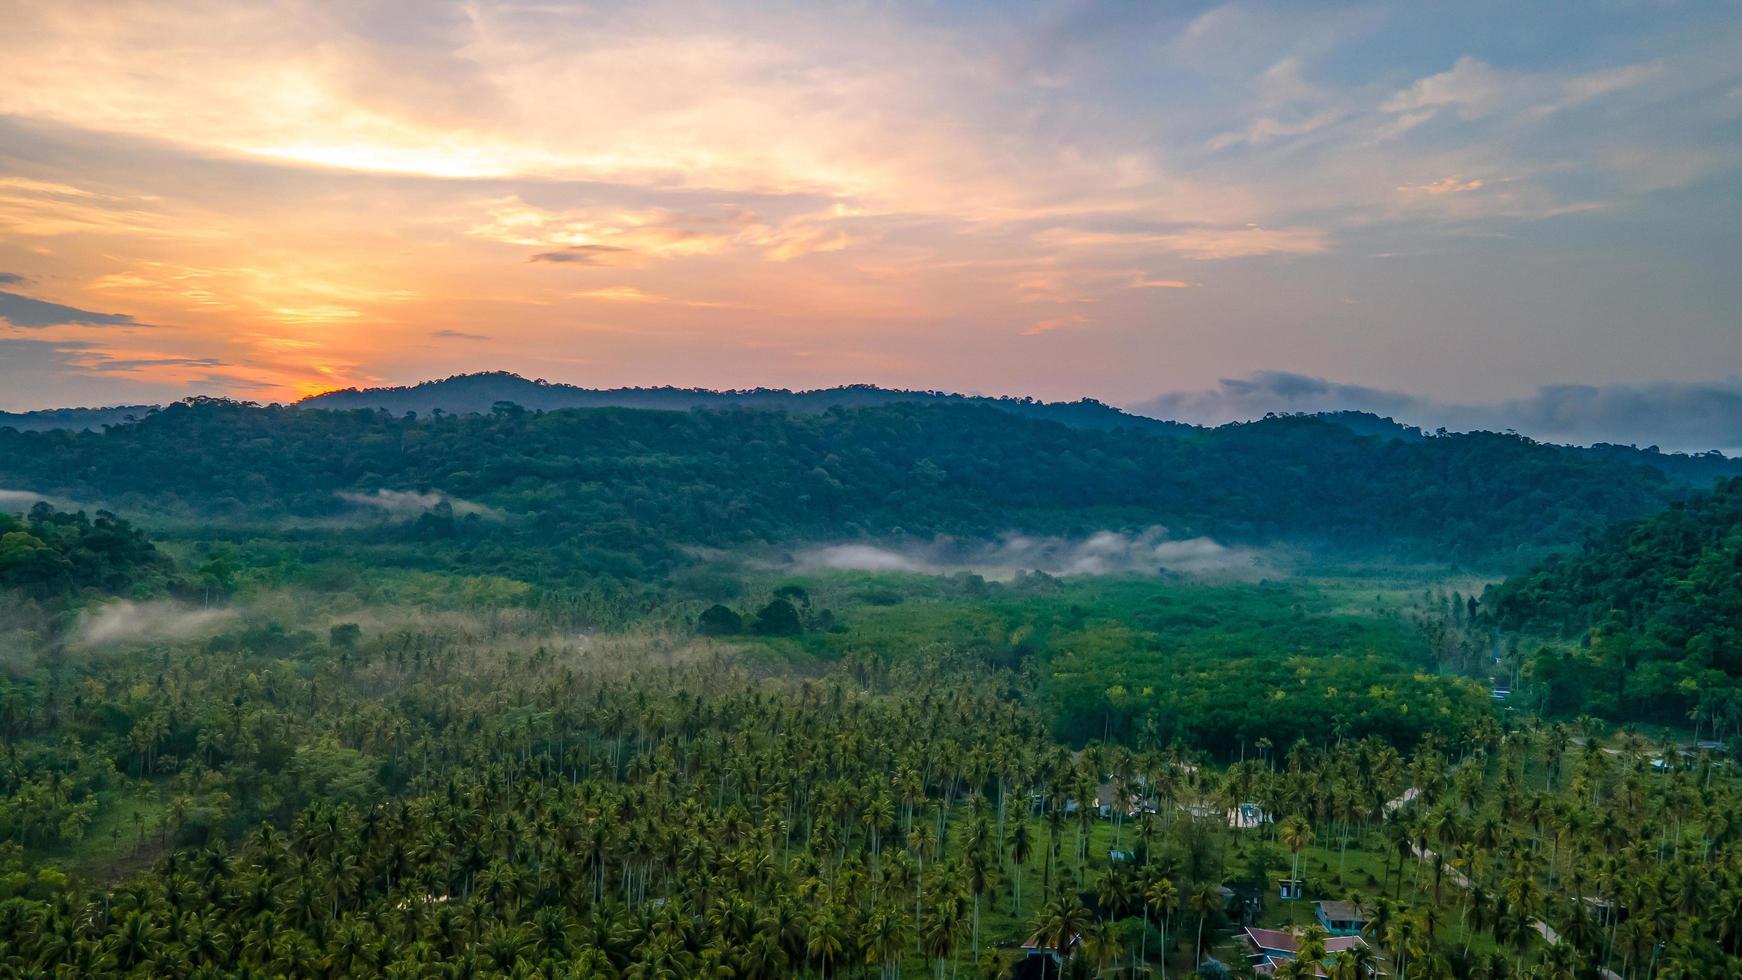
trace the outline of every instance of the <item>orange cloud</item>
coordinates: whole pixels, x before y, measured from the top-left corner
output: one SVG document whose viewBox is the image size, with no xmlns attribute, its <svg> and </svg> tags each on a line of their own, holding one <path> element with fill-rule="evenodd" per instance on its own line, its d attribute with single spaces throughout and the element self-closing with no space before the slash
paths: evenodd
<svg viewBox="0 0 1742 980">
<path fill-rule="evenodd" d="M 1423 193 L 1435 196 L 1470 192 L 1481 189 L 1485 182 L 1479 178 L 1464 180 L 1454 176 L 1449 176 L 1436 181 L 1414 185 L 1400 185 L 1397 190 L 1408 193 Z"/>
<path fill-rule="evenodd" d="M 1273 229 L 1250 225 L 1243 227 L 1199 227 L 1167 232 L 1116 232 L 1055 228 L 1039 234 L 1036 239 L 1053 246 L 1080 248 L 1115 248 L 1125 250 L 1144 247 L 1194 260 L 1218 260 L 1278 254 L 1315 255 L 1327 251 L 1329 246 L 1325 232 L 1315 228 L 1299 227 Z"/>
<path fill-rule="evenodd" d="M 1091 321 L 1081 314 L 1063 317 L 1048 319 L 1037 322 L 1022 333 L 1026 336 L 1035 336 L 1070 327 L 1079 327 Z"/>
</svg>

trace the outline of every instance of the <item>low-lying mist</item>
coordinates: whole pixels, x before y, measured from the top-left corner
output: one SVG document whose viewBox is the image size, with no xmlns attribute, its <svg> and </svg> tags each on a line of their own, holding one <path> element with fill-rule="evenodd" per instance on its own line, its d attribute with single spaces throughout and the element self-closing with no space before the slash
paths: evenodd
<svg viewBox="0 0 1742 980">
<path fill-rule="evenodd" d="M 1172 539 L 1165 528 L 1151 527 L 1133 535 L 1104 529 L 1081 539 L 1009 533 L 991 541 L 965 541 L 941 537 L 920 545 L 885 546 L 857 543 L 817 547 L 798 554 L 794 562 L 801 568 L 945 574 L 967 571 L 1002 580 L 1027 570 L 1062 576 L 1152 575 L 1171 574 L 1226 580 L 1255 580 L 1287 574 L 1280 556 L 1272 551 L 1225 545 L 1207 537 Z"/>
<path fill-rule="evenodd" d="M 454 497 L 439 491 L 424 492 L 378 489 L 367 493 L 337 491 L 335 497 L 357 506 L 379 510 L 395 518 L 415 517 L 436 508 L 445 502 L 456 516 L 476 515 L 483 518 L 500 518 L 500 513 L 484 505 Z"/>
<path fill-rule="evenodd" d="M 72 643 L 79 646 L 96 647 L 128 643 L 146 644 L 176 642 L 203 638 L 215 634 L 239 616 L 235 608 L 197 608 L 170 601 L 135 602 L 127 600 L 115 600 L 83 609 L 72 633 Z"/>
<path fill-rule="evenodd" d="M 27 512 L 40 502 L 46 503 L 58 510 L 66 511 L 79 509 L 78 505 L 61 498 L 32 491 L 8 488 L 0 488 L 0 513 L 20 513 Z"/>
</svg>

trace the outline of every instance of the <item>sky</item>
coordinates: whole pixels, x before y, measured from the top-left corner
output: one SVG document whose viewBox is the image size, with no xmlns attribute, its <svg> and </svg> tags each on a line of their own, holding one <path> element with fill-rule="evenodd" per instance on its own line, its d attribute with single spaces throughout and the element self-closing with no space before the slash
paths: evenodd
<svg viewBox="0 0 1742 980">
<path fill-rule="evenodd" d="M 1508 422 L 1570 412 L 1599 438 L 1629 423 L 1645 442 L 1697 406 L 1716 422 L 1663 437 L 1684 447 L 1742 445 L 1742 4 L 1657 2 L 1396 4 L 1091 2 L 901 3 L 225 2 L 0 3 L 0 409 L 161 401 L 199 392 L 278 402 L 337 387 L 403 383 L 487 368 L 578 384 L 815 387 L 849 382 L 1103 401 L 1203 417 L 1345 404 L 1361 393 Z"/>
</svg>

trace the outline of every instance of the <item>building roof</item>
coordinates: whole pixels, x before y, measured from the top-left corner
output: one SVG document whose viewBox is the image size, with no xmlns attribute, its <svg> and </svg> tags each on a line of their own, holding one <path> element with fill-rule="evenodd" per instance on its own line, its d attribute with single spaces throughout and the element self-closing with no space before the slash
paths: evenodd
<svg viewBox="0 0 1742 980">
<path fill-rule="evenodd" d="M 1298 951 L 1300 939 L 1296 934 L 1287 931 L 1249 927 L 1245 927 L 1246 938 L 1256 948 L 1264 950 L 1274 950 L 1293 955 Z M 1337 954 L 1366 944 L 1360 936 L 1332 936 L 1325 939 L 1324 945 L 1327 954 Z"/>
<path fill-rule="evenodd" d="M 1043 939 L 1039 934 L 1035 934 L 1022 944 L 1022 949 L 1046 952 L 1055 950 L 1050 938 Z M 1081 935 L 1073 935 L 1067 944 L 1067 948 L 1075 947 L 1081 940 Z"/>
<path fill-rule="evenodd" d="M 1350 902 L 1338 900 L 1317 901 L 1318 909 L 1326 919 L 1336 921 L 1366 921 L 1371 917 L 1366 910 Z"/>
<path fill-rule="evenodd" d="M 1254 945 L 1261 949 L 1277 950 L 1293 953 L 1298 951 L 1298 937 L 1287 931 L 1249 927 L 1245 927 L 1246 938 Z"/>
</svg>

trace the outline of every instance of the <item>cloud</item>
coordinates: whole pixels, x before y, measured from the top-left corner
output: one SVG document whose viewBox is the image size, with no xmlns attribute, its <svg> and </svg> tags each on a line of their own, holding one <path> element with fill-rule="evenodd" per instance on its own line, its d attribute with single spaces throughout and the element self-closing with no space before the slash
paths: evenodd
<svg viewBox="0 0 1742 980">
<path fill-rule="evenodd" d="M 62 325 L 85 325 L 100 326 L 113 325 L 138 326 L 131 315 L 93 312 L 61 304 L 40 300 L 14 293 L 0 291 L 0 318 L 19 328 L 39 328 Z"/>
<path fill-rule="evenodd" d="M 171 602 L 136 603 L 124 599 L 82 609 L 75 630 L 75 643 L 84 646 L 108 646 L 126 643 L 144 644 L 190 640 L 212 635 L 238 616 L 234 609 L 197 609 Z"/>
<path fill-rule="evenodd" d="M 1421 123 L 1442 109 L 1453 109 L 1466 122 L 1510 110 L 1526 121 L 1540 120 L 1552 114 L 1603 97 L 1639 87 L 1664 75 L 1664 64 L 1655 61 L 1621 65 L 1570 76 L 1500 70 L 1470 55 L 1460 57 L 1450 70 L 1418 80 L 1408 88 L 1393 94 L 1380 105 L 1381 111 L 1401 116 L 1403 130 Z"/>
<path fill-rule="evenodd" d="M 612 286 L 583 291 L 573 294 L 576 298 L 580 298 L 619 302 L 663 302 L 664 297 L 648 294 L 633 286 Z"/>
<path fill-rule="evenodd" d="M 448 329 L 434 331 L 431 336 L 436 338 L 473 341 L 487 341 L 493 339 L 487 335 Z"/>
<path fill-rule="evenodd" d="M 19 274 L 0 272 L 0 285 L 17 285 L 26 282 L 25 277 Z"/>
<path fill-rule="evenodd" d="M 1450 70 L 1418 80 L 1406 89 L 1395 93 L 1381 105 L 1382 111 L 1395 114 L 1454 107 L 1465 120 L 1476 119 L 1494 110 L 1507 98 L 1511 81 L 1507 74 L 1476 58 L 1466 55 L 1458 59 Z"/>
<path fill-rule="evenodd" d="M 1289 118 L 1266 116 L 1255 119 L 1243 131 L 1220 134 L 1207 144 L 1212 151 L 1217 151 L 1241 144 L 1257 145 L 1276 140 L 1307 135 L 1318 131 L 1342 118 L 1342 113 L 1335 111 L 1325 111 Z"/>
<path fill-rule="evenodd" d="M 89 360 L 86 366 L 92 371 L 121 373 L 170 367 L 198 367 L 202 368 L 223 367 L 227 363 L 215 358 L 201 357 L 168 356 L 124 358 L 95 353 Z"/>
<path fill-rule="evenodd" d="M 853 241 L 842 225 L 856 215 L 849 209 L 839 208 L 772 219 L 737 205 L 725 204 L 697 210 L 676 210 L 664 207 L 547 209 L 529 204 L 517 196 L 491 202 L 487 209 L 488 219 L 469 230 L 472 235 L 503 243 L 548 247 L 532 256 L 531 261 L 579 264 L 589 266 L 644 264 L 644 260 L 684 258 L 750 251 L 771 262 L 785 262 L 814 253 L 841 251 Z"/>
<path fill-rule="evenodd" d="M 1413 193 L 1423 193 L 1434 196 L 1463 193 L 1479 190 L 1484 186 L 1484 180 L 1480 178 L 1463 179 L 1457 176 L 1449 176 L 1439 180 L 1415 185 L 1402 185 L 1397 188 L 1400 192 Z"/>
<path fill-rule="evenodd" d="M 1514 431 L 1544 441 L 1585 445 L 1601 442 L 1658 446 L 1673 451 L 1742 451 L 1742 378 L 1705 382 L 1669 382 L 1634 385 L 1549 385 L 1525 397 L 1487 404 L 1448 403 L 1393 390 L 1344 383 L 1288 372 L 1267 371 L 1236 379 L 1224 379 L 1213 389 L 1169 393 L 1130 407 L 1133 412 L 1149 416 L 1212 425 L 1259 418 L 1268 413 L 1363 411 L 1427 429 Z"/>
<path fill-rule="evenodd" d="M 165 355 L 218 358 L 231 366 L 176 378 L 172 398 L 221 373 L 226 393 L 275 400 L 411 369 L 401 352 L 425 344 L 427 373 L 469 369 L 477 349 L 428 339 L 437 325 L 492 336 L 510 367 L 553 377 L 587 357 L 596 381 L 787 385 L 855 380 L 1133 397 L 1159 355 L 1202 383 L 1232 345 L 1316 344 L 1323 364 L 1383 359 L 1400 369 L 1471 294 L 1505 295 L 1537 325 L 1502 343 L 1467 346 L 1466 376 L 1544 379 L 1557 369 L 1603 376 L 1643 362 L 1671 375 L 1736 353 L 1720 321 L 1735 293 L 1727 278 L 1742 71 L 1735 58 L 1742 22 L 1708 5 L 1537 11 L 1521 27 L 1499 0 L 1479 0 L 1465 19 L 1368 4 L 1167 4 L 1064 0 L 1013 6 L 862 4 L 848 8 L 657 0 L 607 15 L 593 4 L 440 2 L 411 18 L 387 4 L 286 0 L 272 4 L 13 4 L 0 48 L 0 263 L 53 283 L 60 302 L 168 325 Z M 1044 345 L 1008 343 L 1010 333 L 1083 309 L 1023 303 L 1095 303 L 1096 331 L 1073 335 L 1072 358 L 1036 358 Z M 1381 296 L 1361 288 L 1379 251 L 1440 257 Z M 1506 263 L 1503 241 L 1530 248 L 1531 284 L 1508 293 L 1482 263 Z M 1356 323 L 1321 299 L 1355 293 L 1392 327 Z M 1130 285 L 1133 272 L 1218 287 L 1163 294 Z M 706 332 L 680 305 L 704 298 L 733 304 Z M 625 282 L 668 303 L 574 299 Z M 1656 339 L 1607 343 L 1648 309 Z M 1578 328 L 1595 341 L 1556 361 L 1547 350 Z M 1052 274 L 1057 288 L 1019 290 L 1015 268 Z"/>
<path fill-rule="evenodd" d="M 457 516 L 475 515 L 487 518 L 499 518 L 501 514 L 492 508 L 448 495 L 439 491 L 424 492 L 379 489 L 366 493 L 339 491 L 334 494 L 340 499 L 358 506 L 380 510 L 395 518 L 415 517 L 446 503 Z"/>
<path fill-rule="evenodd" d="M 0 513 L 20 513 L 28 511 L 39 502 L 46 503 L 58 510 L 68 511 L 79 510 L 79 505 L 65 499 L 32 491 L 0 488 Z"/>
<path fill-rule="evenodd" d="M 1132 533 L 1104 529 L 1083 537 L 1042 536 L 1011 532 L 990 540 L 959 540 L 942 536 L 928 542 L 899 545 L 846 544 L 813 548 L 800 553 L 795 562 L 799 567 L 932 574 L 951 574 L 967 571 L 993 578 L 1009 578 L 1025 570 L 1065 576 L 1151 576 L 1164 572 L 1199 577 L 1254 579 L 1280 574 L 1278 557 L 1258 549 L 1228 546 L 1206 537 L 1175 539 L 1162 527 L 1151 527 Z"/>
<path fill-rule="evenodd" d="M 838 545 L 821 548 L 807 553 L 801 557 L 800 564 L 835 569 L 887 572 L 913 572 L 931 569 L 930 565 L 921 559 L 901 554 L 891 550 L 869 545 Z"/>
<path fill-rule="evenodd" d="M 1665 67 L 1658 61 L 1620 66 L 1576 76 L 1566 81 L 1564 88 L 1568 101 L 1576 103 L 1637 87 L 1662 75 Z"/>
<path fill-rule="evenodd" d="M 1034 237 L 1043 244 L 1081 248 L 1108 248 L 1125 250 L 1147 247 L 1189 259 L 1207 261 L 1243 258 L 1277 254 L 1314 255 L 1328 251 L 1329 243 L 1323 230 L 1307 227 L 1270 228 L 1249 225 L 1241 227 L 1196 227 L 1162 231 L 1118 231 L 1053 228 L 1041 232 Z"/>
<path fill-rule="evenodd" d="M 528 261 L 561 264 L 570 264 L 590 266 L 604 266 L 621 264 L 634 258 L 634 251 L 626 248 L 604 245 L 569 245 L 560 250 L 534 253 Z"/>
<path fill-rule="evenodd" d="M 1090 322 L 1089 318 L 1079 314 L 1042 320 L 1035 323 L 1023 332 L 1025 336 L 1035 336 L 1067 328 L 1082 326 Z"/>
<path fill-rule="evenodd" d="M 98 381 L 86 375 L 80 366 L 91 353 L 93 345 L 87 341 L 19 339 L 0 337 L 0 410 L 22 410 L 126 402 L 136 403 L 172 399 L 177 393 L 148 389 L 136 384 L 117 385 L 112 381 Z"/>
</svg>

